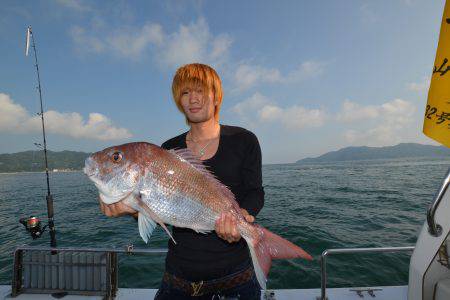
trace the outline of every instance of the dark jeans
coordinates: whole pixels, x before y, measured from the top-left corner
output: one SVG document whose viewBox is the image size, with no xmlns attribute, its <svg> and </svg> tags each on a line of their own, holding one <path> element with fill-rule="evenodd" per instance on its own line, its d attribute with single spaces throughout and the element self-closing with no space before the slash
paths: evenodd
<svg viewBox="0 0 450 300">
<path fill-rule="evenodd" d="M 166 282 L 162 281 L 161 285 L 154 299 L 157 300 L 182 300 L 186 299 L 203 300 L 213 300 L 226 299 L 230 300 L 234 299 L 247 300 L 261 300 L 261 291 L 255 275 L 253 274 L 252 278 L 246 282 L 243 283 L 230 289 L 214 293 L 202 295 L 203 296 L 192 296 L 188 294 L 181 290 L 177 289 L 170 285 Z"/>
</svg>

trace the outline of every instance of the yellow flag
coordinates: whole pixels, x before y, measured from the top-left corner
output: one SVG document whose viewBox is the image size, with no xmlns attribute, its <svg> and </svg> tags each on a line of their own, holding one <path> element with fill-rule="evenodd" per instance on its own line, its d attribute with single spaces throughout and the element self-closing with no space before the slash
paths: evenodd
<svg viewBox="0 0 450 300">
<path fill-rule="evenodd" d="M 429 137 L 450 148 L 450 0 L 447 0 L 445 6 L 442 20 L 438 45 L 432 77 L 428 96 L 428 100 L 425 113 L 423 132 Z"/>
</svg>

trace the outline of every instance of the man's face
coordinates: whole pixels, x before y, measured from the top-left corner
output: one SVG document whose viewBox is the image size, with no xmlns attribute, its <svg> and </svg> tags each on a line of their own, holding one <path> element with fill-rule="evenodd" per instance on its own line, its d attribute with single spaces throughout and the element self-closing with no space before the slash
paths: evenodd
<svg viewBox="0 0 450 300">
<path fill-rule="evenodd" d="M 212 91 L 207 91 L 204 87 L 200 86 L 192 86 L 183 88 L 180 102 L 186 117 L 190 123 L 201 123 L 209 120 L 214 118 L 215 105 L 214 104 L 214 95 Z"/>
</svg>

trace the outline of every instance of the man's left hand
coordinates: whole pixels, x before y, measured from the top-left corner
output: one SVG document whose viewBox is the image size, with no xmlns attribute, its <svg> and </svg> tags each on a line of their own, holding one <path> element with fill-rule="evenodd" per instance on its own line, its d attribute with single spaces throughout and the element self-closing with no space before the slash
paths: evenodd
<svg viewBox="0 0 450 300">
<path fill-rule="evenodd" d="M 237 228 L 237 221 L 234 215 L 230 213 L 224 213 L 216 221 L 215 230 L 218 236 L 223 239 L 229 242 L 229 243 L 236 242 L 240 240 L 241 236 Z M 241 212 L 247 222 L 253 223 L 255 219 L 253 216 L 248 213 L 245 209 L 241 209 Z"/>
<path fill-rule="evenodd" d="M 131 215 L 135 218 L 137 218 L 138 214 L 138 212 L 133 209 L 129 206 L 123 203 L 123 201 L 120 201 L 116 203 L 110 204 L 106 204 L 100 200 L 100 196 L 99 198 L 100 208 L 103 213 L 104 214 L 109 217 L 117 217 L 127 215 Z"/>
</svg>

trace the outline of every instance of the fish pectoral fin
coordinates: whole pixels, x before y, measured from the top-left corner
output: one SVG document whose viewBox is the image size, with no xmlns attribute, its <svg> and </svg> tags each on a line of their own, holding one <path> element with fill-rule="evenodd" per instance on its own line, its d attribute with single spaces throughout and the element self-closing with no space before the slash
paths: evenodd
<svg viewBox="0 0 450 300">
<path fill-rule="evenodd" d="M 143 209 L 143 212 L 149 216 L 152 220 L 153 221 L 159 224 L 166 232 L 175 244 L 176 244 L 176 242 L 173 237 L 172 235 L 164 223 L 158 216 L 158 215 L 153 212 L 141 199 L 138 203 L 139 207 Z"/>
<path fill-rule="evenodd" d="M 138 225 L 139 231 L 141 238 L 145 241 L 143 242 L 148 243 L 149 238 L 151 237 L 152 233 L 156 227 L 156 223 L 150 218 L 144 214 L 139 212 L 138 217 Z"/>
</svg>

